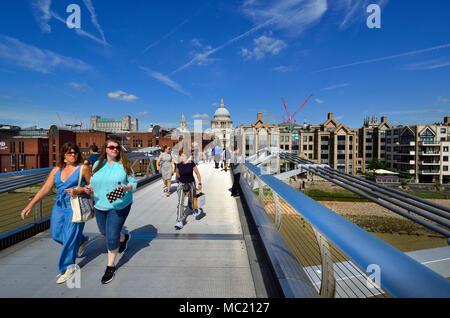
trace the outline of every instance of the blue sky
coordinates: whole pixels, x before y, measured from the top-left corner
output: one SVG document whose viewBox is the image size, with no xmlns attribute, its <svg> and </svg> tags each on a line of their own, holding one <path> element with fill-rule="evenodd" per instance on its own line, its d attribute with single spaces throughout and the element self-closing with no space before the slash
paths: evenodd
<svg viewBox="0 0 450 318">
<path fill-rule="evenodd" d="M 65 124 L 80 123 L 87 127 L 91 114 L 106 117 L 120 117 L 126 114 L 139 119 L 139 130 L 147 130 L 150 123 L 171 127 L 178 127 L 182 112 L 192 128 L 194 119 L 211 119 L 222 97 L 235 125 L 253 123 L 259 110 L 268 123 L 280 123 L 285 115 L 281 97 L 285 100 L 290 112 L 294 112 L 310 94 L 315 94 L 296 116 L 297 122 L 324 123 L 328 112 L 334 112 L 335 118 L 352 128 L 361 127 L 365 117 L 386 115 L 391 124 L 419 124 L 439 122 L 450 113 L 450 3 L 446 0 L 421 1 L 377 0 L 228 0 L 175 1 L 61 0 L 2 0 L 0 14 L 0 123 L 48 128 L 52 124 L 60 124 L 58 114 Z M 369 15 L 365 10 L 370 3 L 381 6 L 381 29 L 369 29 L 365 23 Z M 78 4 L 81 10 L 81 29 L 69 29 L 65 23 L 68 16 L 66 9 L 69 4 Z"/>
</svg>

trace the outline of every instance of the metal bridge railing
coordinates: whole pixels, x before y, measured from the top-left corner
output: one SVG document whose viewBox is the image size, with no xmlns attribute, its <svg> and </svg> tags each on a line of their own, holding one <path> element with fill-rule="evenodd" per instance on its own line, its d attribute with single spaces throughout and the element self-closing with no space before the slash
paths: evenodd
<svg viewBox="0 0 450 318">
<path fill-rule="evenodd" d="M 34 213 L 22 220 L 20 216 L 21 212 L 42 186 L 53 168 L 45 168 L 32 171 L 24 171 L 19 174 L 14 173 L 10 175 L 5 179 L 0 181 L 0 250 L 10 246 L 49 228 L 50 224 L 50 217 L 54 204 L 53 198 L 57 195 L 55 186 L 46 197 L 35 205 L 34 209 Z M 138 188 L 160 176 L 156 169 L 156 162 L 157 156 L 142 156 L 129 158 L 132 163 L 132 168 L 138 182 Z"/>
<path fill-rule="evenodd" d="M 241 187 L 246 197 L 251 196 L 257 198 L 255 205 L 260 204 L 272 221 L 272 225 L 281 235 L 316 291 L 322 297 L 435 297 L 450 297 L 450 282 L 436 273 L 317 202 L 271 175 L 261 173 L 260 169 L 252 164 L 246 163 L 241 174 Z M 306 289 L 308 284 L 304 284 Z"/>
</svg>

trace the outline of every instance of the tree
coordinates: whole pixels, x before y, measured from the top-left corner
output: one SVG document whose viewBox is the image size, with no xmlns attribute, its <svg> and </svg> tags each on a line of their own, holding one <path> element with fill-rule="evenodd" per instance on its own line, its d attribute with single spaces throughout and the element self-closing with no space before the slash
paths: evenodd
<svg viewBox="0 0 450 318">
<path fill-rule="evenodd" d="M 369 162 L 368 167 L 371 170 L 383 169 L 385 168 L 385 164 L 377 158 L 374 158 L 373 160 Z"/>
</svg>

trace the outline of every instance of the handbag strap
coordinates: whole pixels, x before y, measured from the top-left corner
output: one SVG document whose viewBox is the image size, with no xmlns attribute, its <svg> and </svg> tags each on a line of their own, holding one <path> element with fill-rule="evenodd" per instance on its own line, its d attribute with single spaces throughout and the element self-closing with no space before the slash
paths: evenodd
<svg viewBox="0 0 450 318">
<path fill-rule="evenodd" d="M 81 183 L 82 174 L 82 170 L 84 165 L 81 165 L 79 174 L 78 187 L 80 187 Z"/>
</svg>

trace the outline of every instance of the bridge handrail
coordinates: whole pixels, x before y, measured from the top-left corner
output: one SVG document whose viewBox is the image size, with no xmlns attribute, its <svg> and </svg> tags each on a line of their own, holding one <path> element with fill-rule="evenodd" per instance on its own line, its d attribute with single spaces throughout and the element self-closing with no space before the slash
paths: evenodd
<svg viewBox="0 0 450 318">
<path fill-rule="evenodd" d="M 323 235 L 362 269 L 366 269 L 369 265 L 376 264 L 381 268 L 381 286 L 394 297 L 450 297 L 450 282 L 441 276 L 376 237 L 365 231 L 351 222 L 285 183 L 270 175 L 261 173 L 261 169 L 248 162 L 244 165 L 253 175 L 264 183 L 287 203 L 298 212 L 308 221 Z"/>
</svg>

